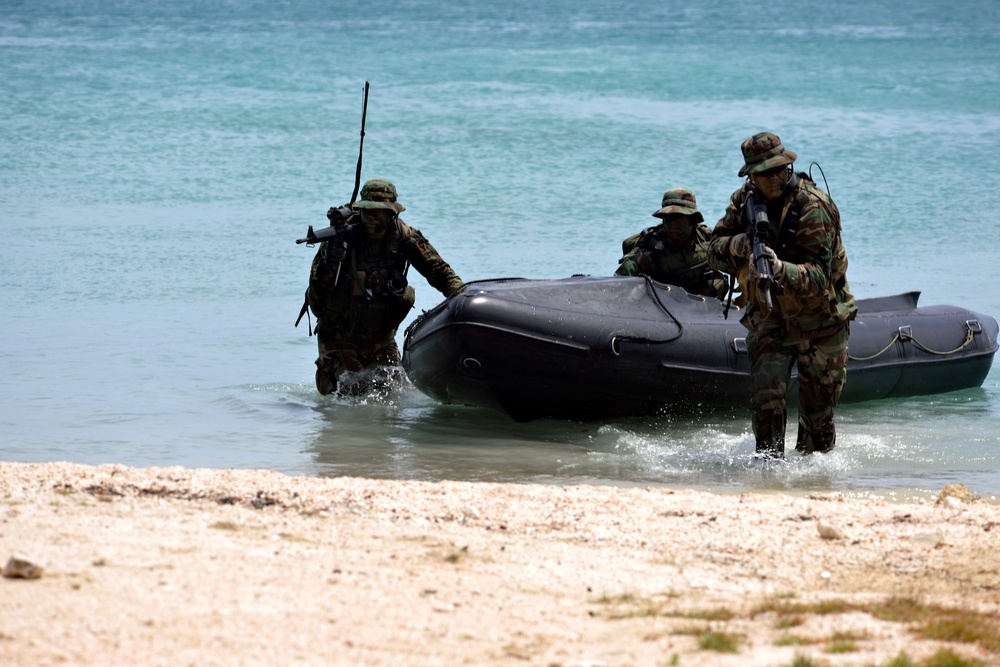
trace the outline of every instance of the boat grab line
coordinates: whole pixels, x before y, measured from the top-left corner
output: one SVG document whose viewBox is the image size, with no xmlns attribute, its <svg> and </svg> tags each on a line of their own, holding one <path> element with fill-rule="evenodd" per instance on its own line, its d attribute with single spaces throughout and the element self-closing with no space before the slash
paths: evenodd
<svg viewBox="0 0 1000 667">
<path fill-rule="evenodd" d="M 867 361 L 875 358 L 881 355 L 891 348 L 898 341 L 909 340 L 920 349 L 930 354 L 942 356 L 950 355 L 960 351 L 972 343 L 976 332 L 981 330 L 981 326 L 977 320 L 970 320 L 966 322 L 967 328 L 965 341 L 954 349 L 946 351 L 940 351 L 929 348 L 921 343 L 913 336 L 909 326 L 900 327 L 898 332 L 883 349 L 872 355 L 865 357 L 856 357 L 849 354 L 848 358 L 855 361 Z"/>
</svg>

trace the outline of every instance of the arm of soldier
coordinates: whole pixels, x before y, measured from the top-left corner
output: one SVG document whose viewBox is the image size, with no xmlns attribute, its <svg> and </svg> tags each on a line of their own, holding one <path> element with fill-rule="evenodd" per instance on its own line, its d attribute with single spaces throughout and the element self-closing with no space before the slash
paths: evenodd
<svg viewBox="0 0 1000 667">
<path fill-rule="evenodd" d="M 828 208 L 821 202 L 814 200 L 803 207 L 796 236 L 796 243 L 802 256 L 809 259 L 803 263 L 793 263 L 782 260 L 780 270 L 774 276 L 784 289 L 795 295 L 806 297 L 822 295 L 829 289 L 832 271 L 832 257 L 837 233 L 836 224 Z"/>
<path fill-rule="evenodd" d="M 707 259 L 710 267 L 716 270 L 731 274 L 737 273 L 738 269 L 746 264 L 746 258 L 743 254 L 745 239 L 745 226 L 739 212 L 742 207 L 742 198 L 743 188 L 732 194 L 723 218 L 718 221 L 713 231 L 709 242 Z"/>
<path fill-rule="evenodd" d="M 451 297 L 458 293 L 463 285 L 463 281 L 443 259 L 427 239 L 417 230 L 409 227 L 400 221 L 400 229 L 405 240 L 404 246 L 407 256 L 413 266 L 423 275 L 430 285 L 439 291 L 446 297 Z"/>
<path fill-rule="evenodd" d="M 629 256 L 627 256 L 622 258 L 618 267 L 614 274 L 616 276 L 635 276 L 639 273 L 637 263 Z"/>
<path fill-rule="evenodd" d="M 637 247 L 620 260 L 620 264 L 615 273 L 616 276 L 627 276 L 650 275 L 651 265 L 648 253 L 644 252 L 641 248 Z"/>
</svg>

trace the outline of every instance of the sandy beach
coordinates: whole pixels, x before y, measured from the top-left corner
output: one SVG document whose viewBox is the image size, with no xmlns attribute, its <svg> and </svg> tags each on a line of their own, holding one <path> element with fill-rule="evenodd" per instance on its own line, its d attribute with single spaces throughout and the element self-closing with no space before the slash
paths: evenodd
<svg viewBox="0 0 1000 667">
<path fill-rule="evenodd" d="M 27 562 L 23 571 L 10 562 L 0 581 L 0 665 L 528 665 L 572 667 L 651 665 L 885 665 L 905 654 L 918 666 L 947 655 L 960 657 L 965 665 L 1000 663 L 1000 506 L 949 485 L 934 502 L 907 504 L 832 495 L 716 494 L 686 490 L 291 477 L 267 471 L 0 463 L 0 566 L 16 555 Z"/>
</svg>

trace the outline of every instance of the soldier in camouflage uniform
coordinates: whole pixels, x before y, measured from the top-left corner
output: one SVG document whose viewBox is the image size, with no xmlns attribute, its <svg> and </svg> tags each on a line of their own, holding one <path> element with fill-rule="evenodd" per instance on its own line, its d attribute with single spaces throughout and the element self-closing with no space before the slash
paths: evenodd
<svg viewBox="0 0 1000 667">
<path fill-rule="evenodd" d="M 321 244 L 312 263 L 307 299 L 309 306 L 317 317 L 316 330 L 319 352 L 316 362 L 316 385 L 319 392 L 325 395 L 336 391 L 340 376 L 346 371 L 356 372 L 374 366 L 392 366 L 400 363 L 400 354 L 395 339 L 396 330 L 414 303 L 415 291 L 407 282 L 407 272 L 411 264 L 446 298 L 461 292 L 462 281 L 419 231 L 405 224 L 397 215 L 406 209 L 397 200 L 397 191 L 392 183 L 383 179 L 370 179 L 362 186 L 359 200 L 350 206 L 361 215 L 353 216 L 339 235 Z"/>
<path fill-rule="evenodd" d="M 845 384 L 849 322 L 858 312 L 846 278 L 848 259 L 841 241 L 840 215 L 835 203 L 804 174 L 792 171 L 797 154 L 785 149 L 775 133 L 758 133 L 741 144 L 745 163 L 738 174 L 749 178 L 732 196 L 724 217 L 716 224 L 709 246 L 709 262 L 715 269 L 736 275 L 749 303 L 741 321 L 748 328 L 747 345 L 751 369 L 751 398 L 757 454 L 763 457 L 783 457 L 786 419 L 786 391 L 793 365 L 797 364 L 799 388 L 799 423 L 796 449 L 803 452 L 827 452 L 835 446 L 834 410 Z M 773 308 L 769 313 L 751 261 L 752 244 L 747 234 L 746 201 L 751 191 L 758 202 L 766 203 L 769 226 L 766 254 L 774 276 Z"/>
<path fill-rule="evenodd" d="M 690 293 L 723 299 L 728 291 L 726 278 L 708 266 L 707 253 L 711 231 L 703 222 L 703 216 L 698 210 L 694 194 L 685 188 L 674 188 L 664 193 L 660 208 L 651 215 L 662 220 L 660 225 L 648 228 L 626 239 L 622 245 L 623 255 L 615 275 L 624 276 L 646 275 L 659 282 L 681 287 Z"/>
</svg>

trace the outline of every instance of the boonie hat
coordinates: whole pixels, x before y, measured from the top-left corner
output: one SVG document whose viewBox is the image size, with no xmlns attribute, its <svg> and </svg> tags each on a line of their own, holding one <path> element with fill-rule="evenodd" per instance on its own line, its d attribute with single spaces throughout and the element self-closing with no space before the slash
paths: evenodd
<svg viewBox="0 0 1000 667">
<path fill-rule="evenodd" d="M 695 196 L 692 192 L 684 188 L 674 188 L 665 192 L 663 196 L 660 209 L 651 214 L 654 216 L 661 219 L 670 214 L 677 213 L 694 218 L 695 222 L 699 223 L 704 221 L 703 215 L 698 211 Z"/>
<path fill-rule="evenodd" d="M 756 173 L 776 167 L 793 163 L 797 158 L 797 154 L 784 148 L 779 137 L 775 134 L 768 132 L 762 132 L 754 135 L 743 142 L 741 147 L 745 163 L 738 175 L 742 177 L 750 173 Z"/>
<path fill-rule="evenodd" d="M 395 186 L 388 180 L 375 178 L 367 180 L 360 190 L 360 199 L 351 205 L 356 209 L 388 209 L 400 214 L 406 208 L 397 202 L 397 192 Z"/>
</svg>

